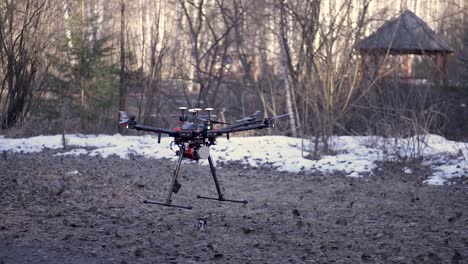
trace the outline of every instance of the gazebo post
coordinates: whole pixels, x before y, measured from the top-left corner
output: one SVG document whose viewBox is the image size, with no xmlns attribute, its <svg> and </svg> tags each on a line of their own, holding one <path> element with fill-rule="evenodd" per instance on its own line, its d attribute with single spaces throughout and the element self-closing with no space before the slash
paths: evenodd
<svg viewBox="0 0 468 264">
<path fill-rule="evenodd" d="M 442 57 L 440 53 L 436 53 L 435 55 L 436 75 L 435 73 L 436 80 L 441 80 L 442 78 L 443 67 L 442 66 Z"/>
<path fill-rule="evenodd" d="M 443 74 L 443 78 L 444 82 L 447 82 L 448 78 L 448 55 L 449 54 L 445 53 L 441 56 L 443 57 L 442 60 Z"/>
<path fill-rule="evenodd" d="M 358 55 L 359 56 L 361 57 L 361 62 L 359 66 L 360 66 L 360 72 L 361 76 L 365 76 L 366 70 L 365 64 L 366 58 L 366 54 L 364 53 L 359 52 Z M 361 80 L 363 79 L 365 78 L 361 78 Z"/>
<path fill-rule="evenodd" d="M 411 56 L 412 55 L 408 54 L 406 56 L 406 65 L 407 71 L 406 73 L 408 78 L 411 78 L 412 76 L 412 61 L 413 61 Z"/>
<path fill-rule="evenodd" d="M 375 79 L 379 76 L 381 72 L 379 71 L 381 70 L 380 67 L 381 67 L 379 58 L 379 54 L 375 53 L 372 54 L 372 59 L 374 68 L 374 72 L 372 76 L 373 79 Z"/>
</svg>

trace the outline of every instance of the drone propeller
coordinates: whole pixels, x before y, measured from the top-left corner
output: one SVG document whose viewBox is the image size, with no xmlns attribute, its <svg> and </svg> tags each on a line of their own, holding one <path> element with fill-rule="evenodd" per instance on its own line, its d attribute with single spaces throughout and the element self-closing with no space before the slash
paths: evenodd
<svg viewBox="0 0 468 264">
<path fill-rule="evenodd" d="M 228 123 L 227 123 L 219 121 L 208 119 L 204 118 L 204 116 L 197 116 L 196 119 L 204 122 L 208 122 L 208 121 L 214 124 L 230 124 Z M 215 115 L 214 117 L 216 117 Z"/>
<path fill-rule="evenodd" d="M 289 116 L 293 113 L 288 113 L 286 114 L 278 115 L 276 116 L 268 117 L 264 119 L 264 124 L 266 124 L 272 127 L 274 127 L 274 120 L 284 117 Z"/>
<path fill-rule="evenodd" d="M 288 113 L 284 114 L 271 117 L 268 117 L 268 119 L 273 119 L 271 120 L 275 119 L 278 119 L 284 117 L 289 116 L 293 113 Z"/>
<path fill-rule="evenodd" d="M 236 123 L 247 122 L 254 121 L 256 120 L 255 116 L 257 116 L 260 112 L 258 109 L 256 112 L 251 115 L 248 116 L 235 121 L 233 122 Z"/>
</svg>

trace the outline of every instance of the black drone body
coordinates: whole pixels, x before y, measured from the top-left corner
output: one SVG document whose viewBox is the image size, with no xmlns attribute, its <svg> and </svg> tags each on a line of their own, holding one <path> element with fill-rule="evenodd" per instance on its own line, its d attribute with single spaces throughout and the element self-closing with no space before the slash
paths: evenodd
<svg viewBox="0 0 468 264">
<path fill-rule="evenodd" d="M 172 193 L 177 193 L 182 186 L 177 180 L 181 164 L 183 157 L 192 160 L 208 159 L 208 160 L 218 195 L 217 198 L 198 196 L 196 198 L 247 204 L 247 201 L 225 199 L 221 191 L 209 149 L 211 145 L 215 145 L 217 136 L 226 135 L 229 140 L 229 134 L 242 131 L 261 129 L 274 126 L 273 120 L 290 114 L 267 118 L 257 119 L 258 111 L 254 114 L 238 120 L 231 124 L 224 123 L 212 120 L 212 108 L 206 108 L 207 116 L 200 116 L 199 113 L 202 109 L 197 108 L 188 110 L 192 115 L 192 117 L 185 115 L 186 107 L 180 107 L 181 115 L 179 116 L 180 126 L 173 129 L 167 129 L 137 124 L 134 117 L 130 117 L 123 111 L 120 112 L 120 125 L 125 126 L 129 129 L 135 129 L 141 131 L 146 131 L 158 133 L 158 143 L 160 143 L 161 135 L 166 134 L 174 139 L 171 144 L 171 149 L 173 144 L 178 146 L 176 153 L 179 158 L 173 175 L 170 189 L 165 202 L 158 202 L 147 200 L 143 201 L 147 203 L 187 209 L 192 209 L 192 206 L 172 205 Z M 221 124 L 225 126 L 220 128 L 215 128 L 213 124 Z"/>
</svg>

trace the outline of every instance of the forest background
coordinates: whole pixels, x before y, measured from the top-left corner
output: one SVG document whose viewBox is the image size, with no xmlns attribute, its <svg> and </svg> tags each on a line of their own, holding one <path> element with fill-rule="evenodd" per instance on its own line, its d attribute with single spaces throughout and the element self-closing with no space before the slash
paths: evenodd
<svg viewBox="0 0 468 264">
<path fill-rule="evenodd" d="M 273 133 L 311 139 L 310 152 L 315 157 L 331 152 L 331 135 L 379 135 L 398 138 L 417 137 L 411 144 L 421 144 L 428 133 L 440 134 L 451 139 L 464 140 L 468 138 L 468 19 L 465 0 L 405 0 L 389 2 L 384 0 L 186 0 L 0 0 L 0 133 L 10 136 L 67 133 L 117 133 L 118 110 L 125 110 L 135 115 L 142 123 L 163 127 L 173 126 L 176 120 L 169 115 L 176 114 L 179 106 L 215 108 L 219 118 L 227 121 L 261 110 L 266 117 L 290 112 L 290 117 L 279 122 Z M 448 42 L 455 51 L 448 61 L 449 74 L 441 80 L 433 58 L 428 55 L 384 56 L 384 63 L 375 66 L 358 53 L 359 42 L 385 23 L 406 10 L 411 10 Z M 412 77 L 404 76 L 405 66 L 412 68 Z"/>
</svg>

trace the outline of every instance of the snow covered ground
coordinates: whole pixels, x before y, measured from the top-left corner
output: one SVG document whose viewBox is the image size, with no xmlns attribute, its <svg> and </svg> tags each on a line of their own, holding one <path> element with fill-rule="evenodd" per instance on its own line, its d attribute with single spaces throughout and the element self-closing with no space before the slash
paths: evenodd
<svg viewBox="0 0 468 264">
<path fill-rule="evenodd" d="M 320 160 L 312 160 L 301 157 L 310 154 L 301 152 L 302 139 L 280 136 L 246 137 L 232 137 L 229 141 L 224 138 L 219 138 L 216 145 L 211 147 L 211 154 L 216 162 L 227 161 L 237 161 L 254 166 L 270 166 L 281 171 L 297 172 L 302 171 L 318 171 L 327 172 L 342 171 L 353 177 L 359 177 L 371 173 L 378 161 L 401 159 L 403 157 L 423 157 L 423 163 L 430 166 L 433 170 L 433 174 L 426 182 L 430 184 L 441 185 L 453 177 L 468 176 L 468 143 L 454 142 L 435 135 L 426 135 L 421 141 L 416 138 L 396 139 L 385 139 L 380 137 L 348 136 L 339 136 L 332 139 L 334 155 L 323 156 Z M 55 155 L 80 155 L 103 156 L 116 155 L 122 158 L 128 158 L 136 155 L 151 158 L 177 158 L 174 153 L 169 147 L 172 138 L 162 138 L 161 144 L 157 144 L 157 137 L 153 136 L 90 135 L 71 134 L 66 137 L 69 144 L 73 149 Z M 0 152 L 6 151 L 28 153 L 39 152 L 46 149 L 62 149 L 60 134 L 55 136 L 40 136 L 28 138 L 12 139 L 0 136 Z M 404 173 L 412 173 L 410 168 L 401 168 Z M 309 146 L 307 139 L 304 144 L 306 150 Z"/>
</svg>

